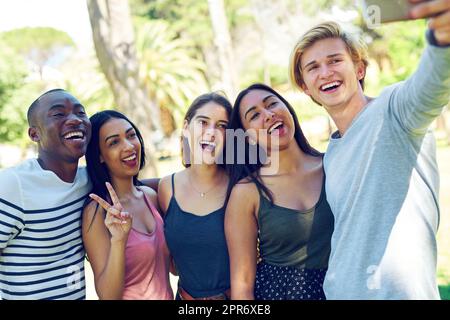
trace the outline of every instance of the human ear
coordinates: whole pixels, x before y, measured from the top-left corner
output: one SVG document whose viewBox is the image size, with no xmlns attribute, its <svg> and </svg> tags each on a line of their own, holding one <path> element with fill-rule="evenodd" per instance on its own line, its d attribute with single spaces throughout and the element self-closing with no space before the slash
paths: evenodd
<svg viewBox="0 0 450 320">
<path fill-rule="evenodd" d="M 366 73 L 366 68 L 364 67 L 364 63 L 361 61 L 357 63 L 356 68 L 357 79 L 360 80 L 364 78 Z"/>
<path fill-rule="evenodd" d="M 28 130 L 28 134 L 30 138 L 33 142 L 39 142 L 40 140 L 40 135 L 39 130 L 35 127 L 30 127 Z"/>
<path fill-rule="evenodd" d="M 182 136 L 184 138 L 188 138 L 189 136 L 189 131 L 188 126 L 189 128 L 189 124 L 188 120 L 184 120 L 182 131 L 181 137 Z"/>
</svg>

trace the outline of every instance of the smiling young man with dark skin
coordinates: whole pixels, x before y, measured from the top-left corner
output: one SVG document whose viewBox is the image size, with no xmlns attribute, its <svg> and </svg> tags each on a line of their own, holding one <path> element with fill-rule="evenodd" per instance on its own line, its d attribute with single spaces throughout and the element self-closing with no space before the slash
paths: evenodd
<svg viewBox="0 0 450 320">
<path fill-rule="evenodd" d="M 325 108 L 339 129 L 331 137 L 324 159 L 327 198 L 335 218 L 329 265 L 324 284 L 326 299 L 440 299 L 436 279 L 437 250 L 436 235 L 439 223 L 439 174 L 437 166 L 435 141 L 428 128 L 449 101 L 450 93 L 450 2 L 446 0 L 410 0 L 414 5 L 410 12 L 411 18 L 429 18 L 427 37 L 428 44 L 423 53 L 417 71 L 405 81 L 385 88 L 377 98 L 370 98 L 364 94 L 364 79 L 368 60 L 362 45 L 333 22 L 320 24 L 305 33 L 298 42 L 291 56 L 290 76 L 295 86 Z"/>
<path fill-rule="evenodd" d="M 82 206 L 91 187 L 85 168 L 78 167 L 79 159 L 84 156 L 91 134 L 91 125 L 82 104 L 69 93 L 61 89 L 55 89 L 46 92 L 34 101 L 28 110 L 29 136 L 37 145 L 39 156 L 35 159 L 29 159 L 14 167 L 0 171 L 0 294 L 2 299 L 85 299 L 84 252 L 81 235 L 81 218 Z"/>
</svg>

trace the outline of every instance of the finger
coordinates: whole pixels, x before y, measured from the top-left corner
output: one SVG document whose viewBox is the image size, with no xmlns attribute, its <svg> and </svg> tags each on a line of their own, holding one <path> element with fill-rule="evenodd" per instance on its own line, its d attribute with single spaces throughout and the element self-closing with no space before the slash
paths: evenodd
<svg viewBox="0 0 450 320">
<path fill-rule="evenodd" d="M 125 211 L 121 211 L 123 212 L 120 212 L 120 217 L 124 219 L 130 219 L 132 218 L 130 213 Z"/>
<path fill-rule="evenodd" d="M 109 182 L 107 182 L 105 183 L 110 195 L 112 201 L 114 206 L 120 206 L 120 202 L 115 191 L 114 190 L 112 186 Z"/>
<path fill-rule="evenodd" d="M 429 20 L 429 21 L 428 25 L 430 29 L 434 29 L 435 30 L 441 28 L 448 29 L 446 28 L 450 27 L 450 9 L 449 11 Z"/>
<path fill-rule="evenodd" d="M 449 1 L 447 0 L 435 0 L 431 1 L 427 1 L 416 4 L 411 8 L 410 13 L 411 17 L 414 19 L 424 18 L 431 17 L 438 14 L 449 10 L 450 8 Z"/>
<path fill-rule="evenodd" d="M 109 214 L 118 218 L 121 218 L 121 210 L 120 210 L 117 208 L 113 206 L 111 207 L 107 210 L 107 214 Z"/>
<path fill-rule="evenodd" d="M 108 219 L 107 225 L 115 224 L 119 224 L 122 225 L 127 223 L 127 221 L 126 220 L 122 220 L 114 217 L 110 217 L 112 218 Z"/>
<path fill-rule="evenodd" d="M 95 194 L 89 194 L 89 197 L 98 203 L 103 209 L 107 210 L 112 206 L 109 203 L 97 195 Z"/>
</svg>

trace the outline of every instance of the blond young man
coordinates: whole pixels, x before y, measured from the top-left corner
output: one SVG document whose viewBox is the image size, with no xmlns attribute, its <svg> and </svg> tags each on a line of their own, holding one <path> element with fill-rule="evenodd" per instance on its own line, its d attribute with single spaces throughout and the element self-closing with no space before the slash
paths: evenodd
<svg viewBox="0 0 450 320">
<path fill-rule="evenodd" d="M 364 94 L 364 80 L 368 60 L 363 44 L 353 39 L 334 22 L 321 24 L 304 33 L 291 54 L 290 76 L 295 86 L 325 108 L 334 121 L 338 130 L 332 135 L 324 160 L 327 199 L 335 217 L 335 227 L 332 239 L 332 250 L 324 287 L 326 299 L 440 299 L 436 281 L 436 264 L 437 256 L 436 237 L 439 221 L 438 191 L 439 185 L 439 175 L 436 160 L 435 140 L 427 128 L 449 101 L 450 91 L 450 6 L 448 1 L 435 0 L 420 4 L 413 8 L 412 17 L 421 18 L 436 15 L 430 21 L 427 33 L 428 45 L 423 54 L 417 71 L 407 80 L 385 88 L 377 98 L 370 98 Z"/>
</svg>

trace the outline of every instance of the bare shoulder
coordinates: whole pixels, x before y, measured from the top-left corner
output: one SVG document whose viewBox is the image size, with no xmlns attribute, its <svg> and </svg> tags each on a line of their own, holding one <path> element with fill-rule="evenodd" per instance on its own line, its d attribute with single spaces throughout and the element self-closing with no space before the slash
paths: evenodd
<svg viewBox="0 0 450 320">
<path fill-rule="evenodd" d="M 172 196 L 172 179 L 171 174 L 160 179 L 158 187 L 157 199 L 158 201 L 157 202 L 162 213 L 165 213 L 167 210 L 169 205 L 170 199 Z"/>
<path fill-rule="evenodd" d="M 88 231 L 95 221 L 95 224 L 99 223 L 103 226 L 103 214 L 104 210 L 103 209 L 97 202 L 92 200 L 87 204 L 83 210 L 82 219 L 83 232 L 84 231 Z"/>
<path fill-rule="evenodd" d="M 157 203 L 157 194 L 155 190 L 150 187 L 146 186 L 139 186 L 139 189 L 143 191 L 145 195 L 149 197 L 152 201 L 153 203 Z"/>
<path fill-rule="evenodd" d="M 259 194 L 256 184 L 249 178 L 247 178 L 249 177 L 241 179 L 233 188 L 233 192 L 234 191 L 243 195 L 244 196 L 258 196 Z"/>
<path fill-rule="evenodd" d="M 250 209 L 252 208 L 254 209 L 259 206 L 259 193 L 257 187 L 254 182 L 247 178 L 243 178 L 232 189 L 228 205 L 234 207 L 238 207 Z"/>
<path fill-rule="evenodd" d="M 163 189 L 162 191 L 168 190 L 171 189 L 172 179 L 172 175 L 167 175 L 160 179 L 158 187 L 158 192 L 162 189 Z"/>
<path fill-rule="evenodd" d="M 83 220 L 86 218 L 92 218 L 96 211 L 99 211 L 101 208 L 99 204 L 96 201 L 92 200 L 84 207 L 83 212 Z"/>
</svg>

